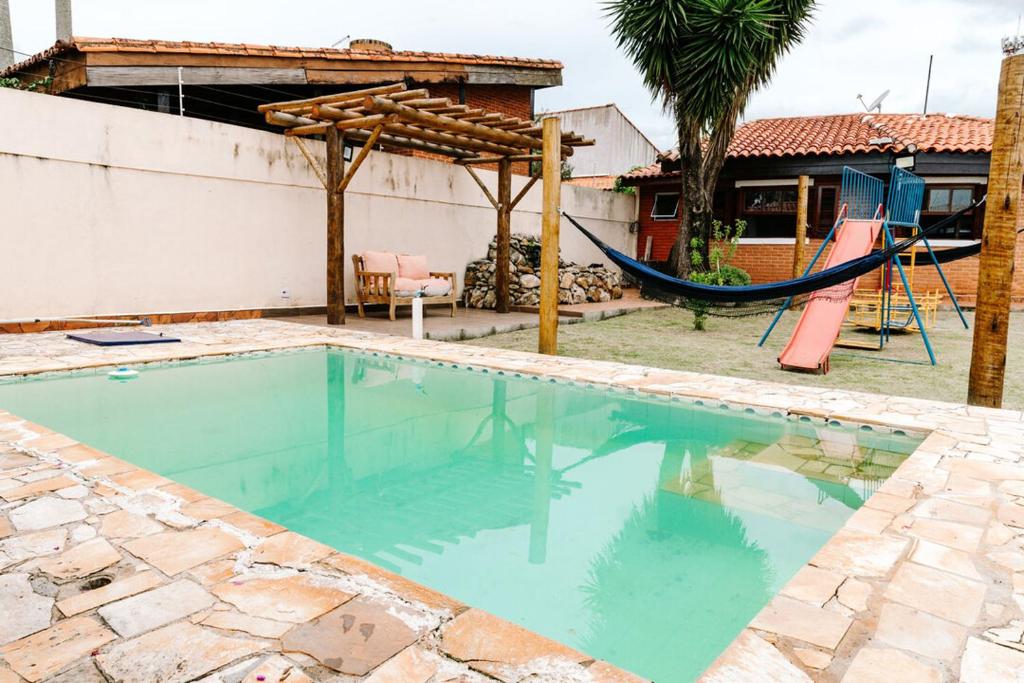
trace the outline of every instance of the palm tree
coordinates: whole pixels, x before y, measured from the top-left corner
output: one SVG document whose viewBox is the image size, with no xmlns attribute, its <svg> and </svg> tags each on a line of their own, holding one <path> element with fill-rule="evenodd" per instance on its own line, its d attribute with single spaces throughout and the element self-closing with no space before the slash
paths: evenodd
<svg viewBox="0 0 1024 683">
<path fill-rule="evenodd" d="M 780 57 L 803 38 L 815 4 L 814 0 L 608 0 L 605 5 L 615 39 L 639 70 L 648 89 L 676 119 L 682 177 L 680 227 L 670 258 L 671 268 L 678 277 L 688 277 L 691 266 L 688 248 L 693 237 L 701 238 L 705 251 L 707 247 L 713 192 L 738 120 L 752 92 L 768 83 Z"/>
</svg>

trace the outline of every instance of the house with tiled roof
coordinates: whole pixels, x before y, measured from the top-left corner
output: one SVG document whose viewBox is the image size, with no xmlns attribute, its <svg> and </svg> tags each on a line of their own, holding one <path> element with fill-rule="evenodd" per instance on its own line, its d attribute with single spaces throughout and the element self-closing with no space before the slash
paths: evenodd
<svg viewBox="0 0 1024 683">
<path fill-rule="evenodd" d="M 454 102 L 523 118 L 533 118 L 535 90 L 561 84 L 562 63 L 554 60 L 516 57 L 395 50 L 383 41 L 368 39 L 352 40 L 347 48 L 304 48 L 232 43 L 74 37 L 0 71 L 0 77 L 16 77 L 27 83 L 52 77 L 48 90 L 54 94 L 175 114 L 183 108 L 185 115 L 258 128 L 269 128 L 255 107 L 263 102 L 305 98 L 404 80 L 410 88 L 429 87 L 431 97 L 448 97 Z"/>
<path fill-rule="evenodd" d="M 993 130 L 992 119 L 971 116 L 940 114 L 867 114 L 863 113 L 752 120 L 737 127 L 712 201 L 716 217 L 728 223 L 740 218 L 748 225 L 734 262 L 752 274 L 755 283 L 779 280 L 791 277 L 797 206 L 797 183 L 800 175 L 809 176 L 808 231 L 811 248 L 816 248 L 837 218 L 842 167 L 848 166 L 887 180 L 892 166 L 897 164 L 925 178 L 926 188 L 920 223 L 926 228 L 985 195 Z M 623 184 L 637 187 L 639 202 L 638 254 L 655 263 L 666 260 L 677 233 L 681 208 L 679 204 L 680 160 L 677 151 L 662 154 L 655 163 L 622 176 Z M 980 238 L 984 211 L 974 209 L 933 240 L 940 247 L 960 245 Z M 957 290 L 973 297 L 976 286 L 977 259 L 966 259 L 947 268 Z M 934 272 L 922 269 L 923 285 L 932 288 Z"/>
</svg>

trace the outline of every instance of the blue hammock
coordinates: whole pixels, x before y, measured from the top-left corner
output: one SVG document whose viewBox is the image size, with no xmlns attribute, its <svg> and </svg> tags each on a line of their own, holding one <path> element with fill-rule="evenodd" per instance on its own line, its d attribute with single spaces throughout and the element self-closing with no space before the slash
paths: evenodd
<svg viewBox="0 0 1024 683">
<path fill-rule="evenodd" d="M 982 199 L 912 236 L 885 248 L 825 270 L 798 278 L 763 284 L 740 286 L 715 286 L 672 277 L 628 256 L 608 245 L 565 212 L 560 212 L 613 262 L 643 285 L 655 288 L 663 293 L 686 299 L 725 304 L 770 301 L 803 295 L 851 281 L 880 267 L 888 260 L 934 232 L 942 229 L 982 203 Z M 960 258 L 974 254 L 974 244 L 962 248 Z"/>
</svg>

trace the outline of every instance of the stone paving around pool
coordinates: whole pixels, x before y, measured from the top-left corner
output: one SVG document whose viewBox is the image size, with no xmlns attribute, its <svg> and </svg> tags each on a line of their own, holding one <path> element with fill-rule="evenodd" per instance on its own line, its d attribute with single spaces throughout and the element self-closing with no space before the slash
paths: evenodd
<svg viewBox="0 0 1024 683">
<path fill-rule="evenodd" d="M 0 683 L 22 681 L 326 681 L 636 681 L 629 674 L 383 570 L 9 414 L 0 413 L 0 654 Z M 695 374 L 254 320 L 153 328 L 183 337 L 183 343 L 141 347 L 90 348 L 57 334 L 0 335 L 0 376 L 326 344 L 669 396 L 719 405 L 924 433 L 929 436 L 846 524 L 758 615 L 703 676 L 703 681 L 1021 681 L 1024 657 L 1024 415 L 1017 412 Z"/>
</svg>

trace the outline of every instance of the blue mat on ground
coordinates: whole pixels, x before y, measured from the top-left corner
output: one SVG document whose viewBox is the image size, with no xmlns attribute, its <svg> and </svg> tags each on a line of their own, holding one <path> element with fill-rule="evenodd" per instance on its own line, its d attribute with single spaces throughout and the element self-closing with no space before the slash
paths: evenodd
<svg viewBox="0 0 1024 683">
<path fill-rule="evenodd" d="M 131 331 L 126 332 L 120 331 L 94 331 L 77 334 L 67 334 L 68 338 L 82 342 L 100 346 L 113 346 L 147 344 L 180 342 L 181 339 L 152 333 Z"/>
</svg>

